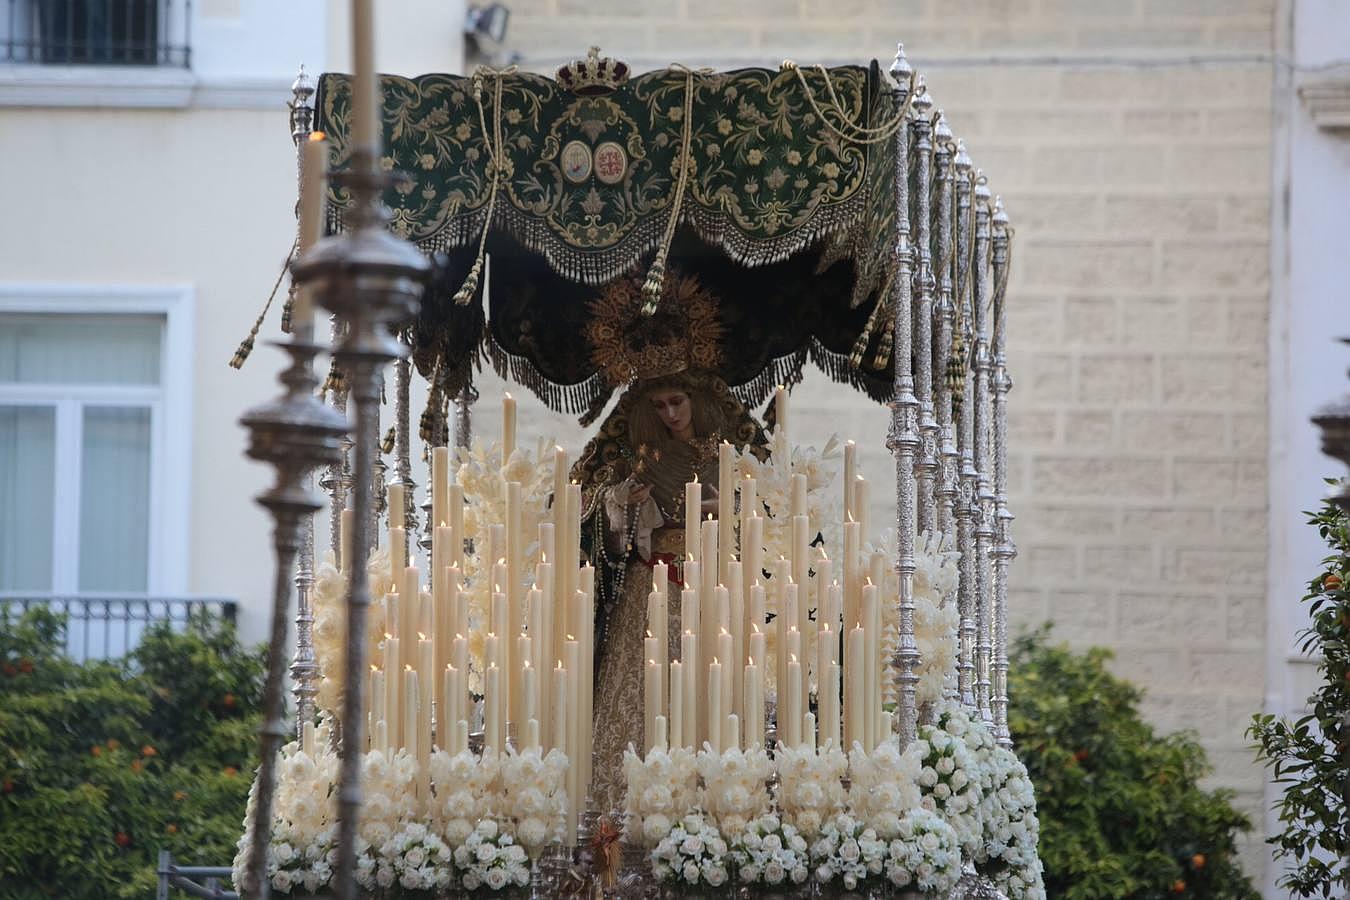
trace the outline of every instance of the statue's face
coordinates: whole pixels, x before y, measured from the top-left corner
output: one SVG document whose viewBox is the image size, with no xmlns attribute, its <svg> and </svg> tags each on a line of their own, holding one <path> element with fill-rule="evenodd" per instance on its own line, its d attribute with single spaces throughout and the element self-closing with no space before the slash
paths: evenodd
<svg viewBox="0 0 1350 900">
<path fill-rule="evenodd" d="M 692 405 L 688 394 L 680 390 L 663 390 L 653 392 L 649 395 L 649 399 L 662 422 L 674 437 L 687 437 L 690 430 L 692 421 Z"/>
</svg>

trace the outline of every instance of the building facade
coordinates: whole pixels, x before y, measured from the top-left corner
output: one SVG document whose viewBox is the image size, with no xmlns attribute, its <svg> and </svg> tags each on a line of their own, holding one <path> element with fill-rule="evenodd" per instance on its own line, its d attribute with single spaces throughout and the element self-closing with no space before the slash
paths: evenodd
<svg viewBox="0 0 1350 900">
<path fill-rule="evenodd" d="M 524 67 L 547 71 L 595 43 L 641 70 L 674 62 L 722 67 L 889 59 L 898 39 L 1005 202 L 1017 231 L 1009 293 L 1011 496 L 1017 518 L 1012 619 L 1023 627 L 1050 620 L 1060 638 L 1114 648 L 1116 671 L 1147 690 L 1146 712 L 1161 730 L 1196 729 L 1217 768 L 1212 783 L 1233 788 L 1259 827 L 1243 849 L 1248 869 L 1276 896 L 1266 848 L 1268 789 L 1242 734 L 1253 712 L 1297 710 L 1311 670 L 1294 652 L 1302 588 L 1321 552 L 1299 511 L 1314 507 L 1334 464 L 1319 455 L 1308 413 L 1339 392 L 1346 357 L 1331 338 L 1350 329 L 1338 288 L 1348 267 L 1333 237 L 1347 233 L 1344 187 L 1350 187 L 1350 106 L 1342 61 L 1350 13 L 1334 0 L 514 0 L 504 48 Z M 266 519 L 250 502 L 266 473 L 243 458 L 239 413 L 273 391 L 279 356 L 261 346 L 240 373 L 225 366 L 267 295 L 293 235 L 294 159 L 284 107 L 296 66 L 345 68 L 346 21 L 341 2 L 206 0 L 191 7 L 166 2 L 156 39 L 189 52 L 155 64 L 73 58 L 54 28 L 29 27 L 0 65 L 0 184 L 13 212 L 0 225 L 0 449 L 0 491 L 0 590 L 79 592 L 90 588 L 237 597 L 246 635 L 261 636 L 267 614 L 269 547 Z M 379 66 L 386 71 L 462 70 L 461 4 L 379 3 Z M 858 440 L 863 472 L 884 485 L 892 468 L 883 444 L 888 413 L 817 376 L 794 391 L 795 429 L 822 442 L 832 432 Z M 522 396 L 522 426 L 579 449 L 583 431 Z M 148 532 L 128 536 L 100 508 L 142 502 Z M 7 334 L 43 353 L 7 368 Z M 894 514 L 885 490 L 872 491 L 874 523 Z M 484 403 L 474 424 L 493 433 L 500 412 Z M 500 382 L 485 374 L 482 393 L 491 398 Z M 88 40 L 78 53 L 110 52 Z"/>
</svg>

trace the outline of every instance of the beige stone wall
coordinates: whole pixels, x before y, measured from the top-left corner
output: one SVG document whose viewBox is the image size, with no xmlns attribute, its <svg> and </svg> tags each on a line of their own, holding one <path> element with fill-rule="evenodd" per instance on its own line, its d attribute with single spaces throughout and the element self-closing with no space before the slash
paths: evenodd
<svg viewBox="0 0 1350 900">
<path fill-rule="evenodd" d="M 1117 671 L 1148 690 L 1147 712 L 1161 729 L 1196 728 L 1218 770 L 1213 782 L 1234 788 L 1260 830 L 1263 779 L 1243 741 L 1244 723 L 1263 703 L 1266 542 L 1266 388 L 1271 127 L 1270 103 L 1273 0 L 514 0 L 509 43 L 540 69 L 595 44 L 644 68 L 675 61 L 715 65 L 888 59 L 898 38 L 1008 208 L 1017 230 L 1009 304 L 1012 393 L 1010 477 L 1020 555 L 1014 568 L 1013 619 L 1023 626 L 1051 618 L 1061 638 L 1114 647 Z M 885 413 L 818 377 L 797 390 L 794 421 L 823 435 L 835 430 L 859 440 L 877 504 L 872 521 L 885 521 L 890 465 L 884 450 Z M 1249 868 L 1259 880 L 1266 856 L 1257 836 L 1245 845 Z"/>
</svg>

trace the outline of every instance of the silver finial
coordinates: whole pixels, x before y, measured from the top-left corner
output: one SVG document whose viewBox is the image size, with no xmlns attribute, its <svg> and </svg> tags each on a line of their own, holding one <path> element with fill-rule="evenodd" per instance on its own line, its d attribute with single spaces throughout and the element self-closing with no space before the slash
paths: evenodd
<svg viewBox="0 0 1350 900">
<path fill-rule="evenodd" d="M 973 164 L 971 158 L 968 153 L 963 139 L 957 139 L 956 144 L 956 153 L 954 161 L 958 170 L 964 174 L 969 172 Z"/>
<path fill-rule="evenodd" d="M 1001 196 L 995 196 L 994 201 L 993 213 L 991 221 L 994 226 L 1006 228 L 1009 223 L 1009 218 L 1004 207 Z"/>
<path fill-rule="evenodd" d="M 936 144 L 945 149 L 949 149 L 951 143 L 953 139 L 953 135 L 942 110 L 938 109 L 936 116 L 933 135 Z"/>
<path fill-rule="evenodd" d="M 292 93 L 297 100 L 304 101 L 314 94 L 315 90 L 314 84 L 312 79 L 306 71 L 302 63 L 298 74 L 291 87 Z"/>
<path fill-rule="evenodd" d="M 988 204 L 991 194 L 986 177 L 982 169 L 976 169 L 976 184 L 974 193 L 977 200 L 984 204 Z"/>
<path fill-rule="evenodd" d="M 932 99 L 928 92 L 924 77 L 921 73 L 916 77 L 915 86 L 915 97 L 912 106 L 916 114 L 926 120 L 933 105 Z"/>
<path fill-rule="evenodd" d="M 897 44 L 896 54 L 889 69 L 890 76 L 901 90 L 907 90 L 915 72 L 905 56 L 902 42 Z"/>
</svg>

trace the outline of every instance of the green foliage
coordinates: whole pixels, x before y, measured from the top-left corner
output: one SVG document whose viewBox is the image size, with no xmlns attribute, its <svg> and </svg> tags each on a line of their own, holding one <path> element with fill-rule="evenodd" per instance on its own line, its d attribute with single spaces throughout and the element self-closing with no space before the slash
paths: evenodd
<svg viewBox="0 0 1350 900">
<path fill-rule="evenodd" d="M 1329 503 L 1309 520 L 1334 552 L 1323 560 L 1323 570 L 1310 583 L 1304 602 L 1309 604 L 1311 626 L 1301 633 L 1301 653 L 1320 657 L 1321 682 L 1316 692 L 1307 699 L 1310 712 L 1293 722 L 1266 714 L 1255 715 L 1247 734 L 1257 741 L 1257 754 L 1272 771 L 1273 780 L 1284 787 L 1284 795 L 1274 804 L 1285 830 L 1267 840 L 1275 846 L 1275 857 L 1294 864 L 1278 883 L 1299 896 L 1350 896 L 1350 755 L 1350 593 L 1345 586 L 1350 577 L 1350 515 Z"/>
<path fill-rule="evenodd" d="M 190 864 L 227 864 L 241 829 L 256 745 L 263 653 L 240 649 L 232 627 L 204 619 L 194 620 L 184 635 L 162 626 L 150 628 L 137 652 L 128 661 L 75 663 L 62 652 L 62 620 L 45 609 L 33 609 L 0 634 L 0 895 L 8 899 L 145 897 L 154 894 L 156 855 L 163 848 Z"/>
<path fill-rule="evenodd" d="M 1138 707 L 1143 692 L 1108 672 L 1105 664 L 1112 654 L 1101 647 L 1078 653 L 1049 641 L 1047 629 L 1016 640 L 1011 652 L 1009 725 L 1018 751 L 1036 787 L 1041 849 L 1047 896 L 1071 900 L 1091 898 L 1255 898 L 1259 896 L 1235 859 L 1235 833 L 1251 825 L 1231 804 L 1231 792 L 1202 790 L 1197 782 L 1210 771 L 1204 752 L 1192 734 L 1159 735 L 1141 718 Z"/>
</svg>

